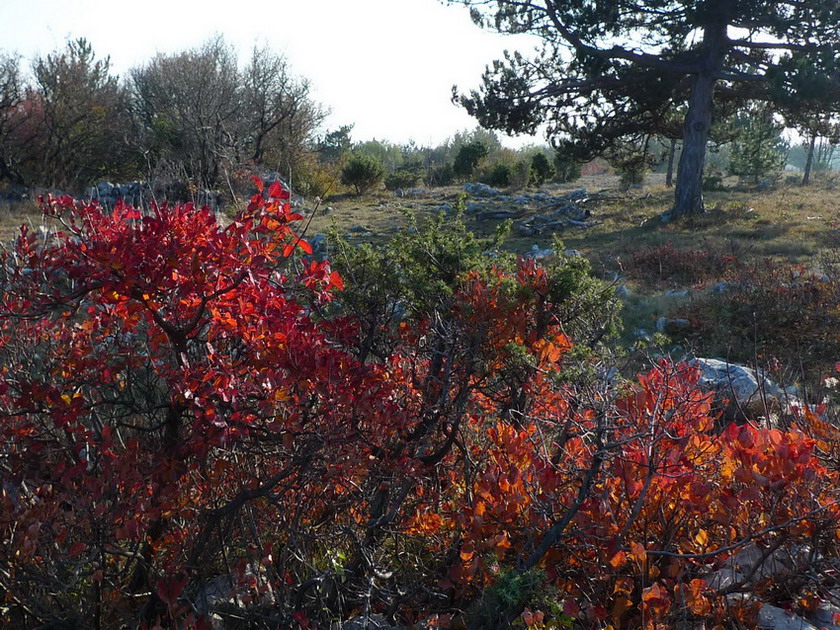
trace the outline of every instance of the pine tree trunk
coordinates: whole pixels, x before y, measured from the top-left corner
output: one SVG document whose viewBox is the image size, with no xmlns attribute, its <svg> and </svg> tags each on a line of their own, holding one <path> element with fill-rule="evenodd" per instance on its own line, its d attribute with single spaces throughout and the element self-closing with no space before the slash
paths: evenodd
<svg viewBox="0 0 840 630">
<path fill-rule="evenodd" d="M 665 220 L 695 215 L 705 212 L 702 190 L 702 184 L 707 145 L 712 121 L 713 98 L 714 88 L 717 81 L 717 73 L 722 67 L 730 43 L 727 36 L 727 26 L 731 9 L 728 4 L 728 0 L 717 0 L 710 3 L 709 14 L 715 16 L 717 21 L 709 24 L 704 28 L 703 43 L 704 52 L 689 98 L 684 127 L 682 150 L 678 166 L 674 207 L 661 218 Z"/>
<path fill-rule="evenodd" d="M 685 120 L 683 144 L 678 167 L 674 206 L 666 218 L 670 219 L 699 214 L 705 212 L 702 190 L 702 183 L 707 143 L 712 119 L 712 107 L 713 91 L 716 79 L 706 73 L 699 73 L 697 77 L 690 96 L 688 109 Z"/>
<path fill-rule="evenodd" d="M 803 178 L 801 184 L 806 187 L 810 182 L 810 176 L 812 168 L 817 136 L 815 133 L 811 138 L 805 165 Z"/>
<path fill-rule="evenodd" d="M 673 181 L 674 167 L 676 144 L 677 140 L 672 138 L 670 142 L 669 152 L 668 159 L 668 165 L 666 177 L 666 187 L 673 187 Z"/>
</svg>

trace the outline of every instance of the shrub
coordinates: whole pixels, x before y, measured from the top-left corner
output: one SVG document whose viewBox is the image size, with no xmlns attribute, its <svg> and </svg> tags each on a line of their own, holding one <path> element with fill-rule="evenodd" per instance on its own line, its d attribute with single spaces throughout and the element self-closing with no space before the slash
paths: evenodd
<svg viewBox="0 0 840 630">
<path fill-rule="evenodd" d="M 804 567 L 786 562 L 784 577 L 761 575 L 757 595 L 782 591 L 797 602 L 836 581 L 840 480 L 836 467 L 837 429 L 808 411 L 791 430 L 762 430 L 748 424 L 715 432 L 709 397 L 698 389 L 698 370 L 661 361 L 631 385 L 610 387 L 603 378 L 576 378 L 604 371 L 598 344 L 613 325 L 616 305 L 611 288 L 591 278 L 586 261 L 559 255 L 548 266 L 499 251 L 504 229 L 491 240 L 470 235 L 458 217 L 413 226 L 381 250 L 338 243 L 342 277 L 295 233 L 288 192 L 277 183 L 259 191 L 229 224 L 191 205 L 139 210 L 120 204 L 112 211 L 66 198 L 48 200 L 46 212 L 60 217 L 67 230 L 45 239 L 23 228 L 12 250 L 0 253 L 0 521 L 3 627 L 159 627 L 325 628 L 364 611 L 388 611 L 407 625 L 430 620 L 443 627 L 605 627 L 686 627 L 686 622 L 719 625 L 744 612 L 714 586 L 711 572 L 744 547 L 773 550 L 787 558 L 808 557 Z"/>
<path fill-rule="evenodd" d="M 490 170 L 486 176 L 482 178 L 483 182 L 491 186 L 503 188 L 511 185 L 513 177 L 513 168 L 510 164 L 504 163 L 496 163 Z"/>
<path fill-rule="evenodd" d="M 385 170 L 381 162 L 376 158 L 372 156 L 359 154 L 353 154 L 348 159 L 341 172 L 341 180 L 343 184 L 353 187 L 358 195 L 364 194 L 372 189 L 383 181 L 385 174 Z"/>
<path fill-rule="evenodd" d="M 410 188 L 416 186 L 423 178 L 422 168 L 418 166 L 401 166 L 385 178 L 385 187 L 389 190 L 394 190 L 402 188 Z"/>
<path fill-rule="evenodd" d="M 625 190 L 631 187 L 643 185 L 645 173 L 648 171 L 649 165 L 645 155 L 639 155 L 637 156 L 631 156 L 624 159 L 619 162 L 614 163 L 615 168 L 620 177 L 620 187 Z"/>
<path fill-rule="evenodd" d="M 293 174 L 296 189 L 303 195 L 310 197 L 318 197 L 325 199 L 338 192 L 341 174 L 337 165 L 329 163 L 323 163 L 311 161 L 303 165 L 299 171 Z"/>
<path fill-rule="evenodd" d="M 664 284 L 681 286 L 698 284 L 721 279 L 725 272 L 738 264 L 739 252 L 731 247 L 709 246 L 704 249 L 694 250 L 677 248 L 671 241 L 663 244 L 633 251 L 624 263 L 626 273 L 637 280 L 655 285 Z"/>
<path fill-rule="evenodd" d="M 452 164 L 447 163 L 442 165 L 436 166 L 430 169 L 425 180 L 426 185 L 431 187 L 438 186 L 448 186 L 454 183 L 455 179 L 455 173 Z"/>
<path fill-rule="evenodd" d="M 456 176 L 463 179 L 471 177 L 479 162 L 488 155 L 489 149 L 485 143 L 477 140 L 466 144 L 461 147 L 455 157 L 453 167 L 453 171 Z"/>
<path fill-rule="evenodd" d="M 812 383 L 832 368 L 840 355 L 840 312 L 836 306 L 840 300 L 840 284 L 827 276 L 817 275 L 798 265 L 767 260 L 759 263 L 730 268 L 724 276 L 727 284 L 724 291 L 707 293 L 692 300 L 684 309 L 683 315 L 691 320 L 695 331 L 693 342 L 706 353 L 745 363 L 777 361 L 798 373 L 795 378 L 805 378 Z"/>
<path fill-rule="evenodd" d="M 774 121 L 772 109 L 765 106 L 755 106 L 737 117 L 736 126 L 738 133 L 732 144 L 729 160 L 729 173 L 738 176 L 747 183 L 756 184 L 761 179 L 767 177 L 773 179 L 779 176 L 786 160 L 787 148 L 781 136 L 782 125 Z"/>
<path fill-rule="evenodd" d="M 548 158 L 544 153 L 538 152 L 532 157 L 530 165 L 530 183 L 536 186 L 540 186 L 546 181 L 555 175 L 555 171 Z"/>
<path fill-rule="evenodd" d="M 572 155 L 567 151 L 559 149 L 555 152 L 554 158 L 555 178 L 557 182 L 564 183 L 571 182 L 580 178 L 582 169 L 580 162 L 576 161 Z"/>
</svg>

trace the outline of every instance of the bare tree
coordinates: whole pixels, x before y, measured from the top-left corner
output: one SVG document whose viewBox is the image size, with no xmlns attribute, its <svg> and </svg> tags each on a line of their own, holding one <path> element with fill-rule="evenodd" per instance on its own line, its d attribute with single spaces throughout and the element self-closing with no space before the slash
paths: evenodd
<svg viewBox="0 0 840 630">
<path fill-rule="evenodd" d="M 135 113 L 145 132 L 142 142 L 152 153 L 156 160 L 166 159 L 183 164 L 189 176 L 204 185 L 211 185 L 219 180 L 221 161 L 238 159 L 242 146 L 241 138 L 237 138 L 237 131 L 240 126 L 241 106 L 238 70 L 235 51 L 218 35 L 197 48 L 171 55 L 160 54 L 143 66 L 134 69 L 130 74 L 130 87 L 133 97 Z"/>
<path fill-rule="evenodd" d="M 309 82 L 292 74 L 285 58 L 266 47 L 254 47 L 249 62 L 243 72 L 243 101 L 248 155 L 253 162 L 270 164 L 282 169 L 295 165 L 315 129 L 324 119 L 325 111 L 311 99 Z"/>
<path fill-rule="evenodd" d="M 4 54 L 0 54 L 0 180 L 7 180 L 17 183 L 24 183 L 18 167 L 19 149 L 13 141 L 14 133 L 20 126 L 23 119 L 25 88 L 18 57 Z"/>
</svg>

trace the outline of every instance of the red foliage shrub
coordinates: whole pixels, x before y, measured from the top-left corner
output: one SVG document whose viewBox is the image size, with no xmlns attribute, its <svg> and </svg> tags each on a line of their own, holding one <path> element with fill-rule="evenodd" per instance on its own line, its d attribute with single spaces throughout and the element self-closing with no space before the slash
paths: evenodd
<svg viewBox="0 0 840 630">
<path fill-rule="evenodd" d="M 594 381 L 571 385 L 562 376 L 573 346 L 558 315 L 558 290 L 548 270 L 531 261 L 458 274 L 442 308 L 400 325 L 388 356 L 360 361 L 354 351 L 365 332 L 350 316 L 325 317 L 325 307 L 344 283 L 327 264 L 294 259 L 309 247 L 293 230 L 287 192 L 277 185 L 259 193 L 226 228 L 208 210 L 184 206 L 155 208 L 147 215 L 120 204 L 113 212 L 63 199 L 48 201 L 47 208 L 66 228 L 42 240 L 25 230 L 3 260 L 0 287 L 0 478 L 0 579 L 5 595 L 2 617 L 7 625 L 74 623 L 82 627 L 206 627 L 208 608 L 257 627 L 318 627 L 366 611 L 396 616 L 408 623 L 427 620 L 501 627 L 516 620 L 536 629 L 575 620 L 583 627 L 671 627 L 687 619 L 721 619 L 733 612 L 706 578 L 727 556 L 752 542 L 789 549 L 806 542 L 833 556 L 837 530 L 837 472 L 820 461 L 837 432 L 810 414 L 787 433 L 734 426 L 714 435 L 708 397 L 697 390 L 694 369 L 662 363 L 625 390 Z"/>
<path fill-rule="evenodd" d="M 694 250 L 677 248 L 672 242 L 634 251 L 624 263 L 625 272 L 631 277 L 639 281 L 655 285 L 667 284 L 681 286 L 702 284 L 719 279 L 728 271 L 738 266 L 738 256 L 736 251 L 731 251 L 724 247 L 710 245 L 703 249 Z"/>
</svg>

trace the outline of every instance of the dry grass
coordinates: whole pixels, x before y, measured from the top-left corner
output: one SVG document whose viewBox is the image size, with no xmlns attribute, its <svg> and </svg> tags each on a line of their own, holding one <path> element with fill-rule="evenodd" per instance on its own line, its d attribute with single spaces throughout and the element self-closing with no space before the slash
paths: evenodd
<svg viewBox="0 0 840 630">
<path fill-rule="evenodd" d="M 598 226 L 586 228 L 569 228 L 557 233 L 567 247 L 579 250 L 587 256 L 595 269 L 619 269 L 621 260 L 625 260 L 635 251 L 669 242 L 678 248 L 698 250 L 713 244 L 755 257 L 790 260 L 807 263 L 817 252 L 831 245 L 833 223 L 840 219 L 840 190 L 833 190 L 831 182 L 818 181 L 809 187 L 782 185 L 771 191 L 763 192 L 732 187 L 724 191 L 706 193 L 707 214 L 682 223 L 662 224 L 657 217 L 672 204 L 673 190 L 665 187 L 659 175 L 648 175 L 650 185 L 626 192 L 619 192 L 617 178 L 613 176 L 591 176 L 569 184 L 547 186 L 552 193 L 557 194 L 584 187 L 591 193 L 601 193 L 601 199 L 590 206 Z M 416 199 L 398 199 L 388 192 L 365 198 L 344 197 L 330 200 L 314 219 L 311 228 L 314 232 L 324 231 L 332 224 L 344 233 L 354 226 L 365 226 L 373 234 L 356 236 L 358 240 L 381 241 L 405 224 L 404 211 L 412 212 L 420 217 L 438 212 L 442 203 L 453 203 L 461 191 L 461 186 L 432 190 L 429 196 Z M 536 237 L 522 237 L 514 230 L 507 245 L 512 251 L 526 251 L 535 244 L 542 248 L 549 247 L 555 234 L 546 234 Z M 467 224 L 476 233 L 489 234 L 495 231 L 497 221 L 478 222 L 467 216 Z"/>
<path fill-rule="evenodd" d="M 42 213 L 35 202 L 0 202 L 0 243 L 5 244 L 16 237 L 19 231 L 21 225 L 26 224 L 33 230 L 44 224 Z"/>
</svg>

